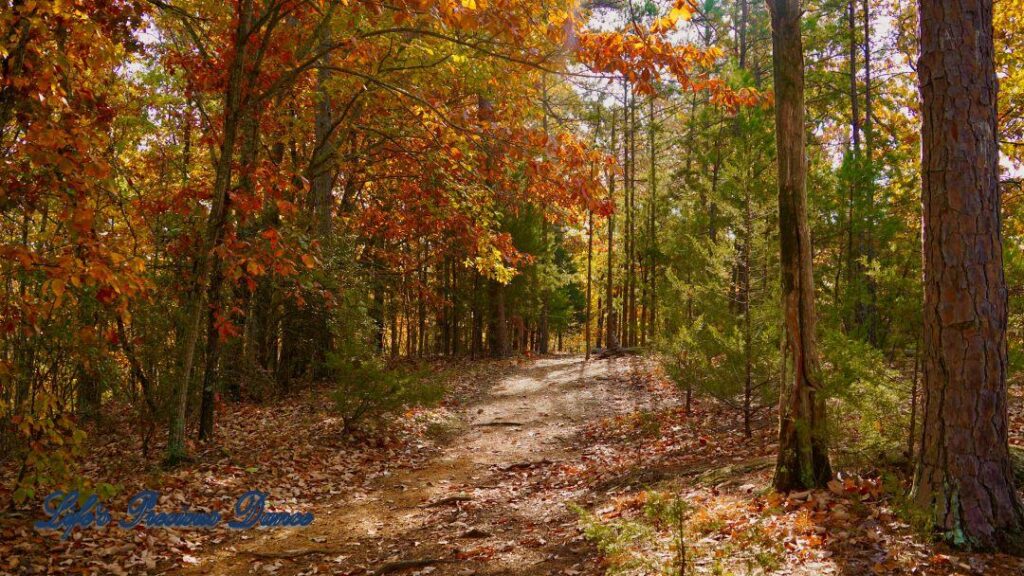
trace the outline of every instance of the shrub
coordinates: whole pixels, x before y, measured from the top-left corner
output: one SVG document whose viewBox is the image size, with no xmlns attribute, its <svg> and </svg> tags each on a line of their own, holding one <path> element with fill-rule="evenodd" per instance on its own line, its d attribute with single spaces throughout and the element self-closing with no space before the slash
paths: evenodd
<svg viewBox="0 0 1024 576">
<path fill-rule="evenodd" d="M 78 425 L 69 413 L 61 410 L 56 399 L 46 392 L 38 392 L 35 401 L 35 412 L 11 416 L 9 420 L 15 427 L 21 440 L 18 454 L 21 464 L 12 495 L 12 502 L 17 505 L 25 503 L 52 489 L 74 489 L 86 494 L 96 493 L 103 499 L 117 491 L 114 486 L 107 484 L 95 485 L 77 473 L 77 464 L 84 454 L 86 434 Z"/>
<path fill-rule="evenodd" d="M 845 447 L 844 451 L 855 460 L 879 464 L 899 457 L 906 444 L 906 435 L 909 428 L 909 417 L 905 409 L 910 395 L 909 383 L 900 379 L 898 373 L 887 365 L 883 353 L 863 341 L 845 336 L 837 331 L 826 331 L 822 340 L 823 372 L 824 382 L 829 396 L 836 399 L 830 418 L 840 439 L 833 444 Z"/>
<path fill-rule="evenodd" d="M 333 399 L 343 422 L 343 432 L 349 434 L 368 421 L 379 423 L 414 406 L 427 406 L 436 404 L 443 397 L 444 385 L 431 377 L 430 371 L 404 368 L 388 369 L 377 359 L 343 358 L 331 354 L 328 358 L 328 366 L 336 384 Z"/>
</svg>

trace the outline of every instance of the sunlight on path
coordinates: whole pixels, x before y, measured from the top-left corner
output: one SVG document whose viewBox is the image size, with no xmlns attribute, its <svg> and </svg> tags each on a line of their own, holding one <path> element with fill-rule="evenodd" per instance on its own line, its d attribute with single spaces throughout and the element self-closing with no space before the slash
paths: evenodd
<svg viewBox="0 0 1024 576">
<path fill-rule="evenodd" d="M 557 357 L 528 362 L 501 380 L 464 411 L 465 425 L 436 458 L 420 469 L 399 471 L 375 481 L 371 489 L 319 512 L 312 527 L 302 530 L 266 532 L 218 550 L 181 574 L 291 574 L 336 573 L 369 574 L 382 570 L 399 574 L 413 573 L 418 561 L 425 574 L 539 574 L 574 570 L 573 566 L 594 560 L 587 544 L 569 541 L 565 535 L 575 535 L 575 519 L 565 505 L 580 494 L 535 488 L 520 476 L 522 471 L 573 461 L 581 456 L 580 450 L 566 441 L 586 420 L 629 409 L 634 403 L 609 386 L 610 376 L 624 369 L 616 361 L 584 360 L 579 357 Z"/>
</svg>

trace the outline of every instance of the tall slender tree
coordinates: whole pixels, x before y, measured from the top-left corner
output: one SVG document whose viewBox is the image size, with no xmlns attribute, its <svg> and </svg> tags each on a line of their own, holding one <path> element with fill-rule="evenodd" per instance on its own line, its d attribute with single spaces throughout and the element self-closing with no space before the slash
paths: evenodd
<svg viewBox="0 0 1024 576">
<path fill-rule="evenodd" d="M 223 239 L 228 213 L 228 193 L 232 180 L 233 161 L 243 110 L 242 100 L 244 72 L 248 44 L 252 30 L 253 6 L 250 0 L 238 3 L 235 53 L 231 62 L 224 95 L 224 122 L 220 152 L 216 163 L 211 210 L 208 215 L 200 249 L 193 267 L 195 273 L 190 292 L 183 347 L 182 375 L 174 394 L 174 409 L 170 421 L 166 458 L 171 464 L 187 457 L 185 434 L 189 389 L 196 362 L 195 352 L 199 338 L 204 305 L 215 298 L 220 282 L 210 282 L 211 277 L 217 277 L 218 257 L 214 250 Z"/>
<path fill-rule="evenodd" d="M 783 305 L 789 357 L 792 363 L 792 378 L 782 383 L 780 406 L 779 454 L 775 472 L 774 485 L 780 491 L 808 488 L 824 485 L 831 477 L 826 430 L 826 413 L 819 372 L 817 345 L 815 339 L 815 305 L 811 253 L 810 231 L 807 216 L 804 81 L 804 65 L 800 32 L 801 0 L 767 0 L 772 22 L 773 60 L 776 101 L 776 136 L 778 160 L 779 216 Z"/>
<path fill-rule="evenodd" d="M 607 251 L 606 287 L 605 304 L 607 311 L 607 320 L 606 324 L 607 334 L 605 340 L 606 347 L 611 350 L 617 350 L 620 346 L 616 330 L 616 312 L 614 304 L 613 282 L 614 278 L 613 270 L 615 213 L 613 209 L 608 216 Z M 609 168 L 607 176 L 608 199 L 610 203 L 614 208 L 615 198 L 615 171 Z M 613 151 L 616 147 L 616 120 L 613 112 L 611 116 L 611 133 L 610 146 Z"/>
</svg>

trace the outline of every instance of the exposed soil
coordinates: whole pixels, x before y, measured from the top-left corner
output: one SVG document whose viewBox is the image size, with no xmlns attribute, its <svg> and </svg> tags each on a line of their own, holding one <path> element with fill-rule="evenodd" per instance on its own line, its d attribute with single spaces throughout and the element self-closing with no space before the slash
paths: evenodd
<svg viewBox="0 0 1024 576">
<path fill-rule="evenodd" d="M 545 469 L 557 469 L 584 457 L 582 447 L 571 442 L 584 426 L 606 416 L 634 411 L 643 397 L 637 389 L 622 386 L 618 373 L 629 369 L 623 360 L 584 360 L 578 356 L 540 359 L 499 380 L 465 408 L 459 429 L 450 435 L 445 448 L 421 467 L 384 476 L 373 483 L 369 491 L 359 492 L 325 509 L 317 509 L 315 522 L 308 528 L 252 532 L 248 538 L 200 557 L 198 563 L 183 569 L 182 574 L 314 574 L 453 574 L 504 575 L 577 574 L 597 572 L 596 551 L 579 533 L 577 518 L 567 504 L 589 500 L 582 490 L 552 487 L 543 481 Z"/>
<path fill-rule="evenodd" d="M 479 363 L 436 372 L 448 382 L 449 397 L 438 407 L 411 411 L 375 435 L 346 442 L 339 437 L 337 417 L 324 402 L 322 390 L 313 390 L 292 402 L 235 410 L 239 417 L 223 419 L 222 445 L 204 447 L 196 464 L 155 477 L 141 474 L 154 465 L 130 456 L 122 445 L 89 460 L 94 467 L 122 462 L 124 495 L 148 485 L 163 491 L 167 508 L 186 502 L 227 512 L 241 490 L 254 487 L 271 492 L 270 504 L 317 515 L 312 526 L 297 529 L 215 530 L 77 530 L 66 542 L 29 528 L 27 509 L 0 523 L 0 574 L 54 573 L 228 575 L 256 574 L 369 576 L 542 575 L 595 576 L 607 573 L 634 576 L 679 572 L 678 535 L 683 535 L 687 574 L 885 575 L 1024 575 L 1024 561 L 1002 555 L 954 551 L 914 529 L 901 503 L 908 479 L 869 461 L 858 466 L 852 454 L 835 448 L 838 476 L 826 489 L 781 495 L 769 490 L 775 455 L 775 420 L 770 410 L 759 411 L 749 438 L 744 435 L 737 411 L 722 402 L 696 397 L 688 408 L 684 392 L 674 386 L 647 357 L 591 359 L 564 356 Z M 666 505 L 685 503 L 684 521 L 675 522 Z M 1020 397 L 1014 394 L 1010 412 L 1019 423 Z"/>
</svg>

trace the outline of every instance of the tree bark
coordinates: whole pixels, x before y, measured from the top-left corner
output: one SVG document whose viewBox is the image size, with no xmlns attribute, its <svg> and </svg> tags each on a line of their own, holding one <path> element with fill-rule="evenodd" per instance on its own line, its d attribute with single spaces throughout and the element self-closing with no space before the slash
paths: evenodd
<svg viewBox="0 0 1024 576">
<path fill-rule="evenodd" d="M 253 0 L 241 0 L 238 5 L 238 20 L 235 37 L 235 55 L 230 65 L 224 99 L 224 122 L 219 156 L 216 165 L 211 209 L 204 229 L 202 241 L 193 269 L 194 275 L 187 305 L 186 328 L 183 340 L 183 358 L 181 375 L 174 396 L 173 412 L 170 422 L 166 456 L 168 463 L 172 464 L 187 457 L 184 441 L 190 383 L 195 361 L 195 351 L 199 338 L 203 307 L 217 258 L 214 249 L 222 240 L 228 212 L 228 192 L 231 182 L 235 147 L 242 110 L 243 79 L 253 10 Z"/>
<path fill-rule="evenodd" d="M 932 0 L 919 1 L 920 33 L 919 79 L 922 101 L 922 149 L 924 289 L 923 378 L 924 395 L 922 436 L 913 489 L 914 502 L 929 512 L 936 531 L 953 544 L 973 549 L 1000 549 L 1020 553 L 1024 513 L 1014 487 L 1008 445 L 1007 398 L 1007 294 L 1002 257 L 997 130 L 997 87 L 993 57 L 992 0 L 965 0 L 954 6 Z"/>
<path fill-rule="evenodd" d="M 588 231 L 587 268 L 586 297 L 585 336 L 585 359 L 589 360 L 591 352 L 591 328 L 592 306 L 592 271 L 593 249 L 593 211 L 588 211 L 587 227 Z M 559 332 L 559 352 L 561 348 L 561 332 Z"/>
<path fill-rule="evenodd" d="M 482 295 L 481 292 L 481 276 L 479 272 L 475 271 L 473 273 L 474 282 L 473 286 L 472 313 L 473 317 L 471 341 L 471 357 L 475 359 L 481 355 L 483 351 L 483 312 L 481 304 Z"/>
<path fill-rule="evenodd" d="M 608 172 L 608 183 L 609 197 L 613 210 L 608 216 L 607 253 L 606 287 L 605 304 L 607 312 L 605 347 L 614 351 L 620 347 L 617 335 L 616 316 L 613 291 L 614 282 L 613 265 L 614 246 L 615 204 L 615 176 L 613 171 Z M 611 148 L 614 152 L 617 144 L 616 139 L 616 125 L 614 112 L 611 116 Z"/>
<path fill-rule="evenodd" d="M 318 49 L 326 54 L 319 62 L 322 66 L 317 71 L 314 124 L 313 128 L 314 148 L 306 167 L 306 177 L 310 184 L 308 199 L 308 211 L 311 235 L 319 241 L 321 254 L 325 257 L 325 262 L 330 262 L 334 245 L 333 220 L 334 197 L 332 189 L 336 173 L 336 155 L 339 144 L 346 139 L 334 135 L 341 119 L 336 119 L 328 88 L 333 72 L 327 67 L 328 59 L 326 55 L 331 41 L 330 26 L 324 25 L 319 30 Z M 309 335 L 312 351 L 309 359 L 312 375 L 325 376 L 326 353 L 333 347 L 329 312 L 324 298 L 315 292 L 309 294 L 302 315 L 313 333 Z M 351 107 L 351 103 L 340 114 L 343 118 Z"/>
<path fill-rule="evenodd" d="M 491 280 L 491 325 L 488 331 L 490 343 L 490 350 L 493 357 L 505 359 L 510 353 L 505 304 L 505 286 L 495 280 Z"/>
<path fill-rule="evenodd" d="M 751 284 L 750 280 L 751 266 L 751 245 L 753 241 L 753 216 L 751 204 L 751 194 L 748 181 L 744 186 L 744 201 L 743 236 L 740 254 L 739 279 L 739 303 L 743 318 L 744 376 L 743 417 L 744 437 L 752 438 L 753 390 L 752 368 L 753 362 L 751 311 Z"/>
<path fill-rule="evenodd" d="M 655 129 L 655 113 L 654 96 L 649 99 L 649 154 L 650 170 L 649 179 L 650 201 L 649 224 L 649 253 L 650 310 L 648 317 L 648 340 L 653 341 L 658 337 L 657 328 L 657 285 L 658 263 L 657 216 L 657 175 Z"/>
<path fill-rule="evenodd" d="M 908 439 L 907 446 L 908 470 L 912 470 L 915 459 L 915 448 L 917 436 L 916 430 L 918 410 L 920 362 L 921 357 L 920 350 L 920 344 L 915 344 L 914 357 L 914 363 L 911 394 L 911 408 Z"/>
<path fill-rule="evenodd" d="M 198 434 L 199 440 L 211 440 L 214 434 L 215 390 L 217 381 L 221 347 L 221 339 L 217 324 L 218 316 L 221 311 L 221 295 L 225 279 L 222 265 L 219 259 L 214 259 L 207 290 L 206 347 L 204 356 L 205 366 L 203 375 L 200 412 L 200 424 Z M 252 113 L 248 113 L 240 120 L 241 134 L 240 156 L 243 173 L 240 178 L 240 187 L 250 194 L 254 192 L 254 184 L 251 175 L 259 149 L 258 119 Z"/>
<path fill-rule="evenodd" d="M 630 279 L 632 256 L 630 245 L 631 237 L 631 187 L 633 180 L 631 172 L 632 164 L 630 156 L 631 148 L 630 97 L 628 81 L 623 80 L 623 104 L 622 133 L 623 145 L 622 149 L 623 185 L 622 267 L 620 286 L 621 317 L 619 318 L 618 335 L 619 342 L 624 346 L 629 347 L 630 299 Z"/>
<path fill-rule="evenodd" d="M 871 16 L 869 0 L 862 0 L 864 16 L 864 43 L 863 47 L 865 96 L 865 106 L 863 127 L 865 142 L 863 164 L 865 171 L 865 193 L 863 227 L 863 233 L 859 236 L 863 246 L 860 251 L 869 262 L 875 260 L 874 229 L 875 225 L 874 202 L 875 172 L 873 160 L 874 138 L 873 121 L 871 35 Z M 873 276 L 865 275 L 866 300 L 862 308 L 862 320 L 865 325 L 868 341 L 877 347 L 883 346 L 883 336 L 880 332 L 879 317 L 877 307 L 877 283 Z"/>
<path fill-rule="evenodd" d="M 768 6 L 771 13 L 776 104 L 775 109 L 779 180 L 779 221 L 783 303 L 788 349 L 793 367 L 792 379 L 783 382 L 780 404 L 779 452 L 774 481 L 775 489 L 782 491 L 823 486 L 832 476 L 828 455 L 825 403 L 820 384 L 818 357 L 815 335 L 815 309 L 810 232 L 807 216 L 804 85 L 804 67 L 800 32 L 801 10 L 800 0 L 768 0 Z"/>
<path fill-rule="evenodd" d="M 629 134 L 629 142 L 630 156 L 629 185 L 626 197 L 626 237 L 627 241 L 626 262 L 626 292 L 623 296 L 623 320 L 626 324 L 623 331 L 623 341 L 629 346 L 636 346 L 637 320 L 637 279 L 636 262 L 637 244 L 636 237 L 637 157 L 637 103 L 636 90 L 631 89 L 629 96 L 629 123 L 624 125 L 629 127 L 628 131 L 623 131 L 624 136 Z"/>
<path fill-rule="evenodd" d="M 860 215 L 857 209 L 857 201 L 861 178 L 861 133 L 859 103 L 859 93 L 857 85 L 857 37 L 856 0 L 849 0 L 847 13 L 848 19 L 849 45 L 848 65 L 849 75 L 849 95 L 851 110 L 850 123 L 852 147 L 850 159 L 854 169 L 850 170 L 847 213 L 846 262 L 846 291 L 850 298 L 846 301 L 849 313 L 844 315 L 844 324 L 847 330 L 853 331 L 859 320 L 859 308 L 861 304 L 860 289 L 864 275 L 859 256 L 858 250 L 860 243 L 857 239 L 859 228 L 857 221 Z M 836 293 L 839 299 L 841 293 L 837 288 Z"/>
<path fill-rule="evenodd" d="M 541 290 L 541 307 L 538 331 L 538 340 L 537 351 L 541 354 L 547 354 L 549 350 L 549 313 L 548 304 L 550 297 L 546 285 Z M 549 107 L 547 85 L 547 73 L 542 75 L 542 122 L 545 139 L 549 138 L 548 113 Z M 546 263 L 550 261 L 549 233 L 548 224 L 542 216 L 539 222 L 542 230 L 542 246 L 541 264 Z"/>
<path fill-rule="evenodd" d="M 740 69 L 746 70 L 747 66 L 748 41 L 747 34 L 749 15 L 749 7 L 748 0 L 740 0 L 740 16 L 738 24 L 738 61 Z"/>
</svg>

